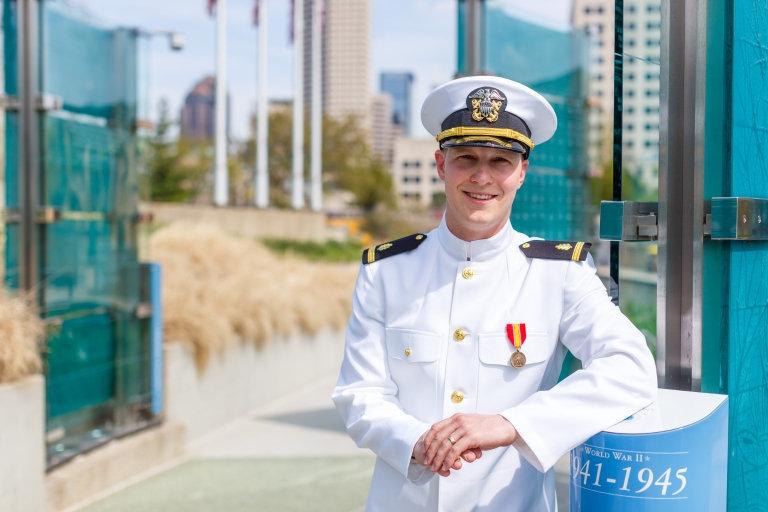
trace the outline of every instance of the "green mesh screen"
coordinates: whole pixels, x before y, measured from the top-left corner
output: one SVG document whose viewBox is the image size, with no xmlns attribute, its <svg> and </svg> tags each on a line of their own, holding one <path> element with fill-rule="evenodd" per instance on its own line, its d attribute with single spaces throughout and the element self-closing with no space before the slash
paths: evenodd
<svg viewBox="0 0 768 512">
<path fill-rule="evenodd" d="M 583 187 L 582 180 L 570 178 L 564 174 L 528 173 L 525 183 L 516 196 L 511 217 L 512 224 L 516 229 L 529 235 L 556 240 L 569 240 L 583 237 L 582 229 L 584 204 L 582 191 Z"/>
<path fill-rule="evenodd" d="M 150 381 L 149 318 L 137 318 L 136 311 L 147 299 L 146 269 L 138 263 L 135 220 L 138 209 L 136 120 L 139 97 L 139 37 L 135 31 L 109 27 L 67 3 L 53 0 L 42 0 L 40 16 L 41 81 L 44 92 L 63 98 L 63 109 L 42 114 L 40 168 L 41 204 L 59 210 L 62 219 L 37 227 L 41 257 L 39 293 L 42 316 L 47 320 L 46 360 L 48 431 L 58 433 L 49 447 L 49 463 L 55 463 L 98 441 L 100 437 L 131 428 L 149 419 Z M 15 113 L 6 114 L 6 201 L 9 209 L 18 208 L 18 121 Z M 15 2 L 4 1 L 3 16 L 7 89 L 15 82 L 16 23 Z M 9 224 L 6 237 L 5 286 L 18 288 L 19 224 Z"/>
</svg>

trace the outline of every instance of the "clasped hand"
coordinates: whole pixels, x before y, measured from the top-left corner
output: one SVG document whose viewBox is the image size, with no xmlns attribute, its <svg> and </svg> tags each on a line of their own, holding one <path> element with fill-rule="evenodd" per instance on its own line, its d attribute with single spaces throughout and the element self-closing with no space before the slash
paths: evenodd
<svg viewBox="0 0 768 512">
<path fill-rule="evenodd" d="M 445 477 L 450 476 L 450 469 L 457 470 L 462 469 L 463 461 L 471 463 L 480 458 L 483 451 L 510 445 L 516 440 L 517 433 L 512 424 L 501 415 L 456 414 L 435 424 L 418 439 L 413 451 L 413 455 L 418 463 Z"/>
</svg>

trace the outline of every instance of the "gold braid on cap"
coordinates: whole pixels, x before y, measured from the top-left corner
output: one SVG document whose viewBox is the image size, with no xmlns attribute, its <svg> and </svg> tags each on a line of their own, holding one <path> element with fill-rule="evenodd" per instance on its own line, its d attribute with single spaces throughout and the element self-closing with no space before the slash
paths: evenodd
<svg viewBox="0 0 768 512">
<path fill-rule="evenodd" d="M 534 145 L 533 141 L 524 135 L 514 130 L 502 128 L 468 127 L 455 127 L 450 129 L 445 130 L 436 136 L 436 140 L 439 142 L 448 138 L 455 137 L 479 135 L 501 137 L 518 141 L 533 149 Z"/>
</svg>

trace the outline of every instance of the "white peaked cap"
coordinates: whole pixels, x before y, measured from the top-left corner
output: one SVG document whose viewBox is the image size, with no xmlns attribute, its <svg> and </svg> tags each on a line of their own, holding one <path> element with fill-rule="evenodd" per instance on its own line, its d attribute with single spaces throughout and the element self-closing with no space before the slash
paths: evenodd
<svg viewBox="0 0 768 512">
<path fill-rule="evenodd" d="M 442 132 L 442 124 L 451 113 L 467 108 L 467 98 L 472 91 L 485 87 L 498 89 L 507 99 L 506 111 L 522 119 L 531 131 L 530 139 L 536 144 L 544 143 L 553 136 L 557 128 L 557 117 L 551 105 L 542 95 L 519 83 L 505 78 L 490 76 L 473 76 L 454 80 L 440 86 L 430 93 L 423 104 L 421 111 L 422 124 L 430 134 L 436 137 Z"/>
</svg>

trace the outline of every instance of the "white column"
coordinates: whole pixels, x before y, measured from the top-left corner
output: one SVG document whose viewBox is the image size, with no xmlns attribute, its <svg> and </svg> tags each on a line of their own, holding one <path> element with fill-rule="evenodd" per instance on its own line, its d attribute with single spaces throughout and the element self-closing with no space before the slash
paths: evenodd
<svg viewBox="0 0 768 512">
<path fill-rule="evenodd" d="M 226 6 L 227 0 L 217 0 L 216 7 L 217 26 L 216 59 L 216 92 L 215 131 L 215 160 L 214 183 L 214 205 L 219 206 L 226 206 L 228 202 L 227 140 L 227 106 L 226 27 Z"/>
<path fill-rule="evenodd" d="M 294 0 L 294 88 L 293 111 L 293 146 L 292 169 L 292 207 L 297 210 L 304 208 L 304 181 L 303 170 L 304 118 L 303 85 L 303 56 L 304 34 L 304 13 L 303 0 Z"/>
<path fill-rule="evenodd" d="M 255 205 L 260 208 L 266 208 L 269 204 L 268 148 L 268 116 L 267 89 L 267 38 L 268 0 L 259 0 L 258 28 L 259 32 L 258 65 L 258 87 L 256 147 L 257 155 L 255 189 Z"/>
<path fill-rule="evenodd" d="M 323 0 L 314 0 L 313 10 L 312 29 L 312 87 L 311 96 L 312 100 L 311 123 L 311 210 L 320 211 L 322 207 L 322 79 L 322 60 Z"/>
</svg>

